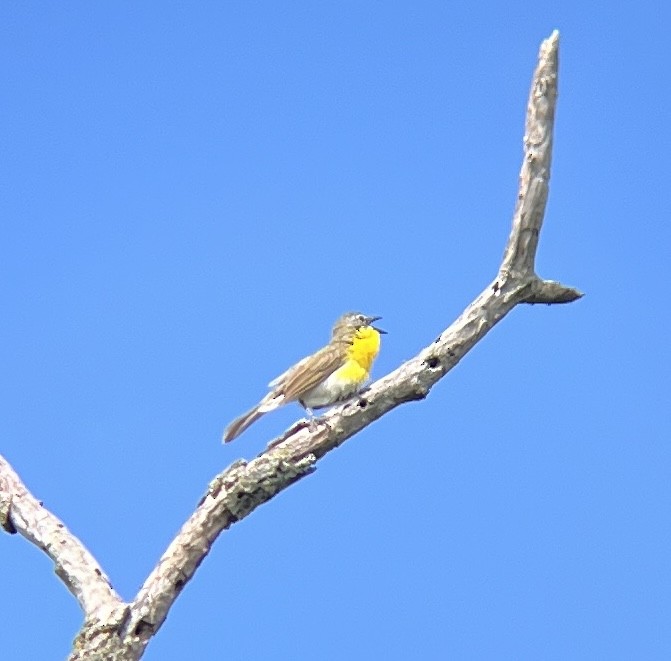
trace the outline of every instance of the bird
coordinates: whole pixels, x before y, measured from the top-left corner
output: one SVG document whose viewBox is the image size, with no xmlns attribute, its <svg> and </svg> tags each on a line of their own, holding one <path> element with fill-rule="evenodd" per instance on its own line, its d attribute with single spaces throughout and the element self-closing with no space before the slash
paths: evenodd
<svg viewBox="0 0 671 661">
<path fill-rule="evenodd" d="M 231 422 L 224 432 L 222 442 L 226 443 L 235 439 L 253 423 L 265 414 L 291 402 L 297 401 L 306 409 L 312 424 L 313 418 L 313 409 L 325 407 L 347 399 L 359 392 L 369 379 L 372 365 L 380 350 L 381 335 L 387 332 L 372 325 L 382 317 L 369 316 L 359 312 L 348 312 L 339 317 L 333 326 L 329 343 L 319 350 L 301 360 L 270 382 L 268 386 L 270 390 L 258 404 Z"/>
</svg>

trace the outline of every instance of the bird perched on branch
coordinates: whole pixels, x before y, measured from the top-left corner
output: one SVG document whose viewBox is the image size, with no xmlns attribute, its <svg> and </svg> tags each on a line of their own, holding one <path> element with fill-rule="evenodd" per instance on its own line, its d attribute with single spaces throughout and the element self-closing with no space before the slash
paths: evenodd
<svg viewBox="0 0 671 661">
<path fill-rule="evenodd" d="M 325 407 L 347 399 L 359 391 L 369 379 L 371 367 L 380 350 L 380 335 L 387 333 L 372 324 L 382 317 L 352 312 L 343 315 L 335 322 L 329 343 L 313 354 L 304 358 L 268 384 L 271 391 L 254 407 L 236 419 L 228 426 L 223 435 L 223 443 L 232 441 L 264 414 L 296 400 L 303 406 L 312 419 L 312 409 Z"/>
</svg>

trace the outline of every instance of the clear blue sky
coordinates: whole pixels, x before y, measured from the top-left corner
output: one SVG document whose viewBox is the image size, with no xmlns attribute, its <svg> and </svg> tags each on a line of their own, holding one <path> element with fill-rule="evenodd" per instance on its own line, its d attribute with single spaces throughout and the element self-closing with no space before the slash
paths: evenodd
<svg viewBox="0 0 671 661">
<path fill-rule="evenodd" d="M 517 308 L 422 402 L 398 408 L 327 457 L 316 472 L 222 535 L 144 656 L 151 661 L 194 659 L 671 659 L 671 454 L 668 275 L 671 254 L 668 11 L 661 3 L 529 3 L 260 2 L 5 3 L 1 9 L 0 56 L 3 97 L 0 170 L 1 448 L 30 489 L 88 545 L 124 598 L 130 599 L 217 472 L 239 457 L 251 458 L 302 413 L 296 406 L 269 415 L 229 447 L 219 445 L 223 426 L 263 395 L 268 380 L 326 340 L 333 319 L 348 308 L 382 315 L 388 332 L 375 374 L 384 375 L 431 341 L 496 274 L 516 197 L 527 94 L 539 44 L 555 27 L 561 31 L 560 94 L 549 205 L 538 254 L 539 273 L 585 290 L 586 298 L 570 306 Z M 3 582 L 0 615 L 3 659 L 62 659 L 82 620 L 78 605 L 57 579 L 47 558 L 19 537 L 0 536 Z"/>
</svg>

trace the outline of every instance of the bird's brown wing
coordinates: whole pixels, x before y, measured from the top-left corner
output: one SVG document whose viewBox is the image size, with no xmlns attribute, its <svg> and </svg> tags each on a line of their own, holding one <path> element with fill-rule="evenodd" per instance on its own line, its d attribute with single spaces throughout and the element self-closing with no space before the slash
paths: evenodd
<svg viewBox="0 0 671 661">
<path fill-rule="evenodd" d="M 346 352 L 344 347 L 337 344 L 330 344 L 318 351 L 313 355 L 302 360 L 283 375 L 282 383 L 277 379 L 277 388 L 279 392 L 283 393 L 285 401 L 299 400 L 305 394 L 324 380 L 345 363 L 346 359 Z"/>
</svg>

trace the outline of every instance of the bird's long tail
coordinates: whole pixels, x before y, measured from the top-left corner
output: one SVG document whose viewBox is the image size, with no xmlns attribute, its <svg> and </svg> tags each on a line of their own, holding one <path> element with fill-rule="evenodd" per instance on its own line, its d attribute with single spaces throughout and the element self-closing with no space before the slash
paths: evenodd
<svg viewBox="0 0 671 661">
<path fill-rule="evenodd" d="M 265 414 L 267 411 L 260 411 L 261 404 L 259 404 L 231 422 L 224 432 L 221 442 L 226 443 L 232 441 L 236 438 L 243 432 L 253 423 Z"/>
</svg>

